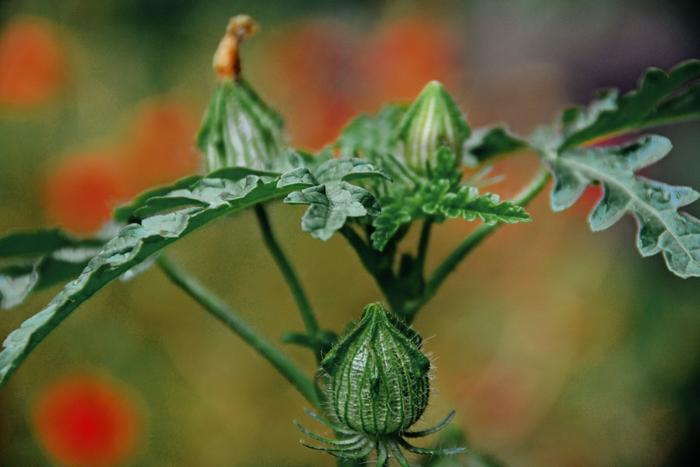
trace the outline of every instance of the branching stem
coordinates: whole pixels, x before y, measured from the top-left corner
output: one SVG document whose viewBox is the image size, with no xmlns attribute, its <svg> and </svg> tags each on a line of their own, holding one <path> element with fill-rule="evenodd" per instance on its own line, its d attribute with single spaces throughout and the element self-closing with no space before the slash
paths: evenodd
<svg viewBox="0 0 700 467">
<path fill-rule="evenodd" d="M 387 300 L 391 309 L 396 313 L 402 313 L 403 307 L 403 297 L 401 292 L 397 286 L 397 281 L 394 273 L 391 267 L 393 265 L 394 255 L 387 256 L 387 252 L 391 249 L 388 245 L 384 253 L 374 250 L 352 227 L 345 225 L 340 229 L 340 233 L 345 237 L 348 242 L 355 251 L 364 267 L 372 276 Z"/>
<path fill-rule="evenodd" d="M 165 255 L 161 255 L 158 260 L 158 265 L 169 279 L 177 286 L 197 302 L 207 311 L 224 324 L 267 360 L 313 405 L 318 408 L 320 403 L 316 388 L 313 382 L 298 366 L 247 323 L 239 314 L 230 308 L 219 298 L 189 275 Z"/>
<path fill-rule="evenodd" d="M 413 307 L 408 313 L 410 317 L 414 317 L 421 307 L 432 298 L 448 276 L 469 253 L 485 239 L 500 227 L 500 223 L 494 224 L 486 224 L 481 226 L 476 229 L 469 235 L 438 265 L 430 279 L 427 282 L 423 296 Z M 512 201 L 521 206 L 525 206 L 541 192 L 545 187 L 550 178 L 550 174 L 545 167 L 541 167 L 530 182 Z"/>
</svg>

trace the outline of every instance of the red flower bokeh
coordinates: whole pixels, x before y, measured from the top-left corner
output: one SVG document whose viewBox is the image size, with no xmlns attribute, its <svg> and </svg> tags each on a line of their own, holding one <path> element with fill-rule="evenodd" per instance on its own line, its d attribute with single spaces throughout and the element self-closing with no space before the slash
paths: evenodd
<svg viewBox="0 0 700 467">
<path fill-rule="evenodd" d="M 112 208 L 129 197 L 118 155 L 102 152 L 90 152 L 72 155 L 62 161 L 51 170 L 44 187 L 45 208 L 50 221 L 75 234 L 89 234 L 99 230 L 110 217 Z"/>
<path fill-rule="evenodd" d="M 326 20 L 315 20 L 296 23 L 281 30 L 266 45 L 263 80 L 269 79 L 268 87 L 277 106 L 285 111 L 287 124 L 293 143 L 298 146 L 310 149 L 318 149 L 333 141 L 342 127 L 359 109 L 357 99 L 356 40 L 354 31 L 342 25 Z"/>
<path fill-rule="evenodd" d="M 194 173 L 198 167 L 200 159 L 194 143 L 199 121 L 186 106 L 173 99 L 156 99 L 143 106 L 136 116 L 126 157 L 124 161 L 126 181 L 133 195 L 155 185 L 171 182 L 181 177 Z"/>
<path fill-rule="evenodd" d="M 451 30 L 442 23 L 423 18 L 409 18 L 383 23 L 373 38 L 366 45 L 366 50 L 360 56 L 360 75 L 370 88 L 373 107 L 387 101 L 409 101 L 415 98 L 426 84 L 432 80 L 439 80 L 449 88 L 454 84 L 459 67 L 458 50 L 455 44 L 459 43 Z"/>
<path fill-rule="evenodd" d="M 19 107 L 37 105 L 54 96 L 65 83 L 67 75 L 67 59 L 59 37 L 50 24 L 43 20 L 31 18 L 13 20 L 4 30 L 0 38 L 0 105 Z"/>
<path fill-rule="evenodd" d="M 63 464 L 73 466 L 112 466 L 120 464 L 133 456 L 142 427 L 142 416 L 132 394 L 119 383 L 93 374 L 67 377 L 52 384 L 43 391 L 34 407 L 33 414 L 34 428 L 39 439 L 52 458 Z"/>
<path fill-rule="evenodd" d="M 380 24 L 373 34 L 364 34 L 328 20 L 305 21 L 287 27 L 265 45 L 265 73 L 261 73 L 261 78 L 269 80 L 265 89 L 270 91 L 277 107 L 285 110 L 289 130 L 294 145 L 317 150 L 334 140 L 347 122 L 359 111 L 375 112 L 386 101 L 411 101 L 430 80 L 438 79 L 450 86 L 456 82 L 459 68 L 458 50 L 451 30 L 443 24 L 420 18 L 405 18 L 400 20 Z"/>
<path fill-rule="evenodd" d="M 200 157 L 194 146 L 197 121 L 183 104 L 170 100 L 159 100 L 146 105 L 138 114 L 131 134 L 121 150 L 108 150 L 71 155 L 50 169 L 44 185 L 45 208 L 50 221 L 75 234 L 86 235 L 94 233 L 110 220 L 112 211 L 117 205 L 128 200 L 140 192 L 157 185 L 171 182 L 196 171 Z"/>
</svg>

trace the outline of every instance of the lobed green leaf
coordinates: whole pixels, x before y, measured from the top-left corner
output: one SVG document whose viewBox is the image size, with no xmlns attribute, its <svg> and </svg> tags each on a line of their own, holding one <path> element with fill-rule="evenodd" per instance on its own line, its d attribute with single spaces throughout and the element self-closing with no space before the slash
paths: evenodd
<svg viewBox="0 0 700 467">
<path fill-rule="evenodd" d="M 385 175 L 366 160 L 354 158 L 350 159 L 332 159 L 325 162 L 313 170 L 315 185 L 289 194 L 283 201 L 289 204 L 304 204 L 309 206 L 302 218 L 302 229 L 318 239 L 327 240 L 347 222 L 348 218 L 353 218 L 378 215 L 380 211 L 380 206 L 376 198 L 365 188 L 349 183 L 360 178 L 382 178 L 387 179 Z"/>
<path fill-rule="evenodd" d="M 507 201 L 501 201 L 497 195 L 490 193 L 480 194 L 478 188 L 467 184 L 460 185 L 461 171 L 456 168 L 454 163 L 456 156 L 451 150 L 443 147 L 438 152 L 435 162 L 428 179 L 419 179 L 414 184 L 399 185 L 393 188 L 390 193 L 380 199 L 382 209 L 380 214 L 374 218 L 372 224 L 374 228 L 371 239 L 374 248 L 381 251 L 402 226 L 423 218 L 429 218 L 436 222 L 442 222 L 448 219 L 461 218 L 470 221 L 479 220 L 489 223 L 503 222 L 508 223 L 527 222 L 531 218 L 522 207 Z"/>
<path fill-rule="evenodd" d="M 638 223 L 637 246 L 642 256 L 650 256 L 662 252 L 668 269 L 681 277 L 700 276 L 700 220 L 677 210 L 697 200 L 700 194 L 688 187 L 676 187 L 638 176 L 635 172 L 656 162 L 666 156 L 673 146 L 667 138 L 659 136 L 647 136 L 633 143 L 615 147 L 583 148 L 569 149 L 548 162 L 555 179 L 550 199 L 553 210 L 559 211 L 567 208 L 579 199 L 588 185 L 599 182 L 604 188 L 604 195 L 589 215 L 589 225 L 595 231 L 606 229 L 614 224 L 627 213 L 631 213 Z"/>
<path fill-rule="evenodd" d="M 386 105 L 375 115 L 361 115 L 355 118 L 345 127 L 333 146 L 341 158 L 362 157 L 376 163 L 376 156 L 390 154 L 393 150 L 395 135 L 399 123 L 405 111 L 405 106 L 395 105 Z"/>
<path fill-rule="evenodd" d="M 616 90 L 604 91 L 587 109 L 575 108 L 565 111 L 562 117 L 562 129 L 563 137 L 560 148 L 567 149 L 597 138 L 622 131 L 631 131 L 681 120 L 700 117 L 700 87 L 696 81 L 700 78 L 700 60 L 689 60 L 678 65 L 667 73 L 657 68 L 649 69 L 642 78 L 637 89 L 620 96 Z"/>
<path fill-rule="evenodd" d="M 465 143 L 463 162 L 467 167 L 475 167 L 496 157 L 501 155 L 511 153 L 526 148 L 527 144 L 524 140 L 514 135 L 508 129 L 501 127 L 490 127 L 473 130 L 471 137 Z"/>
</svg>

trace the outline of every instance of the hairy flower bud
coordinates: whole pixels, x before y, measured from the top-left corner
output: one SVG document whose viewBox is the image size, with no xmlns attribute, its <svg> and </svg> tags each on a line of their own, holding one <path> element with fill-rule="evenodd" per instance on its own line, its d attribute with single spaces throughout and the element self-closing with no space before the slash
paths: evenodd
<svg viewBox="0 0 700 467">
<path fill-rule="evenodd" d="M 342 339 L 334 345 L 321 362 L 321 367 L 327 378 L 326 391 L 328 403 L 327 410 L 330 421 L 313 412 L 307 411 L 308 415 L 334 431 L 339 439 L 332 439 L 319 435 L 294 422 L 305 435 L 323 445 L 309 444 L 302 440 L 305 446 L 326 452 L 338 457 L 362 460 L 376 450 L 376 465 L 386 467 L 392 457 L 402 466 L 410 465 L 401 450 L 423 455 L 450 455 L 462 453 L 464 448 L 423 448 L 412 445 L 406 439 L 428 436 L 446 427 L 454 416 L 454 411 L 433 427 L 418 431 L 408 431 L 419 419 L 427 407 L 430 389 L 430 361 L 422 351 L 422 339 L 415 331 L 379 303 L 366 305 L 359 323 L 355 323 Z"/>
<path fill-rule="evenodd" d="M 361 319 L 345 337 L 331 349 L 320 364 L 330 378 L 328 393 L 333 414 L 339 423 L 356 431 L 372 435 L 382 435 L 403 432 L 420 418 L 428 403 L 430 383 L 429 378 L 430 360 L 422 353 L 420 336 L 383 307 L 379 302 L 365 306 Z"/>
<path fill-rule="evenodd" d="M 432 80 L 425 87 L 406 112 L 399 125 L 397 136 L 397 145 L 398 156 L 404 160 L 413 169 L 421 172 L 435 165 L 435 160 L 439 148 L 445 146 L 453 150 L 457 156 L 456 160 L 460 160 L 463 145 L 470 134 L 470 130 L 457 105 L 441 83 Z"/>
</svg>

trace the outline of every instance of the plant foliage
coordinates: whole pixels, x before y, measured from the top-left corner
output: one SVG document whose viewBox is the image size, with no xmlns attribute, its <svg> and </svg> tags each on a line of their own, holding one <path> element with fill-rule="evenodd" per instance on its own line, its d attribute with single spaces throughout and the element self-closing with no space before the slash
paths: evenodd
<svg viewBox="0 0 700 467">
<path fill-rule="evenodd" d="M 57 229 L 48 229 L 44 230 L 24 231 L 13 232 L 0 238 L 0 259 L 2 263 L 0 270 L 0 308 L 9 309 L 22 303 L 30 293 L 76 277 L 87 264 L 88 260 L 98 252 L 105 242 L 100 239 L 80 239 L 72 237 Z"/>
<path fill-rule="evenodd" d="M 662 252 L 669 270 L 682 277 L 700 276 L 700 220 L 677 210 L 698 199 L 699 193 L 688 187 L 678 187 L 647 179 L 634 173 L 666 156 L 672 147 L 669 139 L 659 136 L 647 136 L 632 143 L 620 146 L 595 148 L 578 148 L 565 151 L 549 163 L 556 180 L 551 193 L 551 205 L 556 212 L 572 205 L 583 193 L 589 184 L 600 183 L 604 189 L 604 195 L 589 215 L 589 225 L 595 231 L 606 229 L 615 223 L 626 213 L 632 213 L 638 225 L 637 246 L 642 256 L 649 256 Z"/>
</svg>

